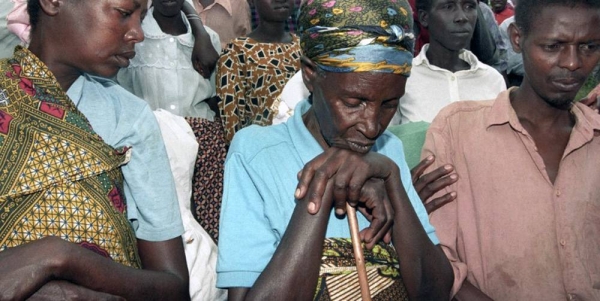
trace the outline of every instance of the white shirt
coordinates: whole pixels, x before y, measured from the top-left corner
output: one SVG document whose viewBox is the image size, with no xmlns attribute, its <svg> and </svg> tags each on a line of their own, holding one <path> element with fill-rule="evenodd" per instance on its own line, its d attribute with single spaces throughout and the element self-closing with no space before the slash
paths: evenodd
<svg viewBox="0 0 600 301">
<path fill-rule="evenodd" d="M 395 124 L 422 121 L 431 122 L 441 109 L 452 102 L 463 100 L 480 100 L 495 99 L 500 92 L 506 90 L 506 84 L 502 75 L 492 67 L 478 61 L 477 57 L 470 51 L 464 50 L 459 54 L 459 58 L 471 65 L 471 69 L 452 72 L 430 64 L 426 56 L 429 44 L 425 44 L 418 56 L 413 59 L 411 74 L 407 81 L 405 94 L 401 99 L 396 115 L 390 124 Z"/>
<path fill-rule="evenodd" d="M 198 144 L 190 126 L 183 117 L 177 116 L 163 110 L 158 110 L 154 113 L 160 127 L 161 133 L 164 139 L 172 174 L 175 181 L 181 216 L 185 231 L 182 236 L 189 275 L 190 295 L 192 301 L 201 301 L 205 300 L 216 301 L 222 301 L 227 299 L 227 291 L 216 287 L 216 273 L 217 247 L 208 234 L 194 218 L 191 212 L 192 179 L 196 159 L 198 152 Z"/>
<path fill-rule="evenodd" d="M 214 113 L 203 100 L 215 96 L 216 92 L 215 85 L 215 73 L 211 75 L 210 79 L 206 79 L 194 70 L 191 60 L 191 56 L 194 44 L 194 40 L 187 17 L 182 16 L 188 30 L 185 34 L 174 36 L 164 33 L 152 15 L 153 8 L 150 8 L 147 15 L 142 24 L 145 40 L 135 45 L 136 55 L 130 62 L 129 66 L 120 70 L 117 76 L 117 80 L 123 87 L 146 101 L 153 110 L 164 109 L 178 116 L 191 117 L 199 117 L 214 121 Z M 220 44 L 218 34 L 209 28 L 205 26 L 215 50 L 220 51 Z"/>
<path fill-rule="evenodd" d="M 277 113 L 273 120 L 273 124 L 278 124 L 286 122 L 288 118 L 293 115 L 296 105 L 303 100 L 309 98 L 310 92 L 303 82 L 302 72 L 298 71 L 293 77 L 288 80 L 281 93 L 274 105 L 277 109 Z"/>
</svg>

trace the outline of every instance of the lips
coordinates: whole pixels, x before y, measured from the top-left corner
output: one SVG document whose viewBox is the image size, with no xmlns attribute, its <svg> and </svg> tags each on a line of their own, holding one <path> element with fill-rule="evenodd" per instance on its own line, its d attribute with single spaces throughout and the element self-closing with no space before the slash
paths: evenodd
<svg viewBox="0 0 600 301">
<path fill-rule="evenodd" d="M 135 57 L 136 53 L 135 51 L 127 51 L 114 56 L 117 58 L 119 66 L 123 68 L 129 66 L 129 63 L 132 58 Z"/>
<path fill-rule="evenodd" d="M 552 81 L 553 85 L 559 89 L 561 91 L 567 92 L 571 92 L 577 90 L 579 90 L 580 85 L 583 82 L 575 78 L 565 78 L 563 79 L 555 79 Z"/>
<path fill-rule="evenodd" d="M 177 1 L 167 0 L 169 1 L 161 1 L 162 5 L 166 7 L 174 6 L 177 5 Z"/>
<path fill-rule="evenodd" d="M 372 142 L 368 143 L 358 142 L 349 141 L 347 142 L 350 149 L 355 152 L 362 153 L 366 153 L 370 151 L 373 145 L 373 143 Z"/>
</svg>

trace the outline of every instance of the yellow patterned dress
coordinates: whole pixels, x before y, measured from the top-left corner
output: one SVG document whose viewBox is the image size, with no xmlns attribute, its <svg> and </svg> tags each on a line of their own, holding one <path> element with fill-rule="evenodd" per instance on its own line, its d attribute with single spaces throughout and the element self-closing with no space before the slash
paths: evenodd
<svg viewBox="0 0 600 301">
<path fill-rule="evenodd" d="M 232 41 L 224 51 L 217 65 L 216 90 L 217 95 L 220 99 L 219 105 L 221 117 L 224 127 L 226 141 L 230 142 L 237 131 L 252 124 L 261 125 L 270 125 L 276 112 L 274 112 L 274 102 L 289 79 L 300 70 L 300 64 L 301 50 L 298 36 L 293 35 L 292 43 L 261 43 L 247 37 L 238 38 Z"/>
<path fill-rule="evenodd" d="M 139 268 L 140 262 L 133 230 L 127 219 L 125 199 L 122 192 L 123 178 L 120 168 L 128 159 L 127 149 L 114 149 L 103 141 L 93 130 L 85 116 L 78 111 L 46 66 L 28 50 L 18 47 L 13 58 L 0 60 L 0 251 L 49 236 L 55 236 L 74 243 L 120 263 Z"/>
</svg>

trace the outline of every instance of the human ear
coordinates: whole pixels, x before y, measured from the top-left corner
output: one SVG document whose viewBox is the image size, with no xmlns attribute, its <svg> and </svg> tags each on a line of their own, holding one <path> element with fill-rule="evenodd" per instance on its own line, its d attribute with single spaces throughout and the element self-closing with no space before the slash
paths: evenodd
<svg viewBox="0 0 600 301">
<path fill-rule="evenodd" d="M 318 71 L 319 73 L 318 67 L 313 61 L 308 58 L 302 55 L 301 60 L 301 66 L 302 78 L 304 83 L 308 90 L 312 93 L 313 91 L 313 85 L 318 76 Z"/>
<path fill-rule="evenodd" d="M 522 44 L 522 36 L 521 31 L 516 25 L 514 22 L 509 25 L 508 29 L 507 29 L 510 41 L 512 45 L 513 49 L 516 53 L 521 53 L 522 51 L 521 42 Z"/>
<path fill-rule="evenodd" d="M 41 10 L 47 15 L 51 16 L 55 16 L 59 11 L 60 6 L 63 4 L 63 0 L 39 0 Z"/>
<path fill-rule="evenodd" d="M 420 9 L 418 9 L 418 20 L 421 25 L 425 28 L 429 27 L 428 26 L 428 18 L 429 16 L 427 11 Z"/>
</svg>

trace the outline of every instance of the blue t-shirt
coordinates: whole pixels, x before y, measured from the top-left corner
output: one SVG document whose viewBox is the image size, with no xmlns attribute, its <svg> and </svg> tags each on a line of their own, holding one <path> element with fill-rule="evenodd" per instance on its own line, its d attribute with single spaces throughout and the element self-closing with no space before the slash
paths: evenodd
<svg viewBox="0 0 600 301">
<path fill-rule="evenodd" d="M 254 283 L 271 259 L 284 234 L 296 205 L 294 194 L 298 181 L 297 174 L 308 162 L 324 151 L 303 123 L 302 116 L 311 106 L 306 100 L 296 106 L 296 112 L 287 123 L 268 127 L 250 126 L 238 132 L 233 140 L 226 160 L 225 169 L 224 190 L 219 233 L 219 252 L 217 264 L 217 286 L 221 288 L 236 287 L 252 287 Z M 411 182 L 411 175 L 404 158 L 402 143 L 397 137 L 386 131 L 377 140 L 372 150 L 389 157 L 399 166 L 404 187 L 423 226 L 434 245 L 439 243 L 424 207 Z M 350 237 L 347 219 L 337 218 L 332 210 L 325 237 Z M 358 214 L 359 225 L 360 229 L 366 228 L 369 222 L 362 214 Z"/>
<path fill-rule="evenodd" d="M 86 116 L 96 133 L 102 137 L 105 142 L 115 148 L 125 146 L 131 147 L 131 158 L 129 162 L 121 167 L 124 178 L 124 192 L 126 199 L 128 217 L 132 224 L 137 238 L 149 241 L 162 241 L 174 238 L 181 235 L 184 231 L 178 205 L 177 197 L 167 155 L 158 124 L 151 110 L 145 102 L 127 91 L 111 80 L 87 75 L 82 75 L 72 84 L 67 93 L 79 110 Z"/>
</svg>

